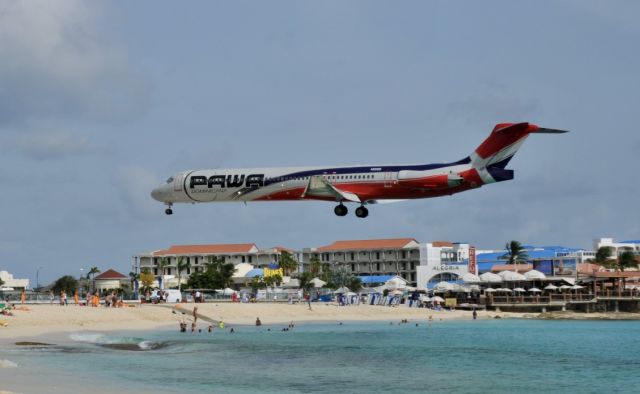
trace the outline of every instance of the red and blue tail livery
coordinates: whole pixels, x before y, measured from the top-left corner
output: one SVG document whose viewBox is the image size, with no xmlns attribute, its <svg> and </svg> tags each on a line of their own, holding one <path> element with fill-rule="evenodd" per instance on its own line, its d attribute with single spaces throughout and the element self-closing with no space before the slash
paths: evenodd
<svg viewBox="0 0 640 394">
<path fill-rule="evenodd" d="M 363 218 L 368 216 L 367 205 L 402 200 L 438 197 L 462 192 L 489 184 L 513 179 L 514 171 L 506 168 L 509 162 L 530 134 L 558 134 L 567 132 L 563 130 L 542 128 L 530 123 L 503 123 L 495 126 L 491 133 L 469 157 L 449 163 L 402 165 L 369 165 L 322 167 L 296 167 L 195 170 L 180 172 L 152 191 L 151 197 L 167 205 L 165 213 L 171 215 L 174 203 L 323 200 L 336 203 L 334 211 L 337 216 L 344 216 L 349 212 L 345 202 L 359 205 L 355 210 L 356 216 Z"/>
</svg>

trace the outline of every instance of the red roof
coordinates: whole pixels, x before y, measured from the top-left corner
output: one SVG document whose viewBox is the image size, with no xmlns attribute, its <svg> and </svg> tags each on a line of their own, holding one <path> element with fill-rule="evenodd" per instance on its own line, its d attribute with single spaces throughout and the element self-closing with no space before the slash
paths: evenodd
<svg viewBox="0 0 640 394">
<path fill-rule="evenodd" d="M 101 280 L 122 279 L 127 279 L 128 277 L 112 269 L 110 269 L 104 272 L 94 278 L 96 280 Z"/>
<path fill-rule="evenodd" d="M 322 252 L 329 251 L 345 250 L 366 249 L 381 249 L 402 248 L 412 242 L 418 242 L 412 238 L 401 238 L 399 239 L 389 239 L 367 240 L 356 240 L 336 241 L 329 245 L 318 248 L 318 250 Z"/>
<path fill-rule="evenodd" d="M 197 245 L 172 245 L 169 249 L 157 251 L 153 253 L 154 256 L 177 255 L 189 255 L 212 254 L 235 253 L 249 253 L 252 249 L 256 247 L 252 242 L 251 244 L 219 244 Z"/>
<path fill-rule="evenodd" d="M 434 241 L 436 242 L 432 242 L 432 246 L 435 247 L 453 247 L 453 243 L 448 241 Z"/>
<path fill-rule="evenodd" d="M 270 249 L 272 249 L 276 251 L 276 252 L 280 252 L 285 251 L 289 253 L 293 253 L 296 252 L 292 249 L 280 246 L 276 246 L 272 248 Z"/>
</svg>

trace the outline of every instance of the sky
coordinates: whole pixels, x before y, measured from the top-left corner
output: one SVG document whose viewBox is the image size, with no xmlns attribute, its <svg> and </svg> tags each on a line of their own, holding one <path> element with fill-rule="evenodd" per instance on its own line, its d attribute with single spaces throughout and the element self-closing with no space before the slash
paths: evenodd
<svg viewBox="0 0 640 394">
<path fill-rule="evenodd" d="M 78 275 L 93 266 L 129 273 L 133 255 L 179 244 L 255 242 L 260 249 L 279 245 L 295 248 L 322 246 L 341 239 L 413 237 L 422 242 L 445 240 L 471 243 L 482 249 L 495 249 L 512 239 L 528 244 L 591 248 L 593 238 L 640 239 L 639 181 L 640 141 L 637 124 L 640 95 L 640 24 L 640 3 L 632 1 L 321 1 L 159 1 L 65 2 L 1 0 L 0 13 L 0 268 L 20 277 L 45 284 L 65 274 Z M 448 197 L 372 206 L 368 218 L 335 217 L 332 204 L 318 202 L 176 205 L 172 216 L 165 216 L 163 206 L 149 197 L 150 190 L 173 174 L 187 169 L 325 165 L 428 163 L 453 161 L 471 154 L 497 123 L 524 121 L 572 132 L 561 135 L 532 135 L 511 162 L 516 179 Z"/>
</svg>

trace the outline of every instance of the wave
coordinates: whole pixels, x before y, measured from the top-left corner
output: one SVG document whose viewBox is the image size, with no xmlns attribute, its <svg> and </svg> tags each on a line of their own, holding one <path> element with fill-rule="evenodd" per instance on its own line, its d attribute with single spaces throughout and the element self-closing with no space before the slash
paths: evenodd
<svg viewBox="0 0 640 394">
<path fill-rule="evenodd" d="M 71 339 L 77 342 L 81 342 L 94 344 L 100 346 L 118 350 L 141 351 L 155 350 L 167 346 L 167 342 L 157 342 L 135 337 L 111 337 L 98 333 L 75 333 L 70 335 Z"/>
<path fill-rule="evenodd" d="M 6 359 L 0 359 L 0 369 L 3 368 L 16 368 L 19 366 L 16 363 Z"/>
</svg>

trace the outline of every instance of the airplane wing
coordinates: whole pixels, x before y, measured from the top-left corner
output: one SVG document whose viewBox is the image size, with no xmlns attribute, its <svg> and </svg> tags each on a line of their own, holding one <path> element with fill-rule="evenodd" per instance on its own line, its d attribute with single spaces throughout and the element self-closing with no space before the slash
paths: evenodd
<svg viewBox="0 0 640 394">
<path fill-rule="evenodd" d="M 344 201 L 361 202 L 360 198 L 355 194 L 347 191 L 341 190 L 334 186 L 321 176 L 311 176 L 305 190 L 302 195 L 302 197 L 308 196 L 313 197 L 333 197 L 338 201 Z"/>
</svg>

